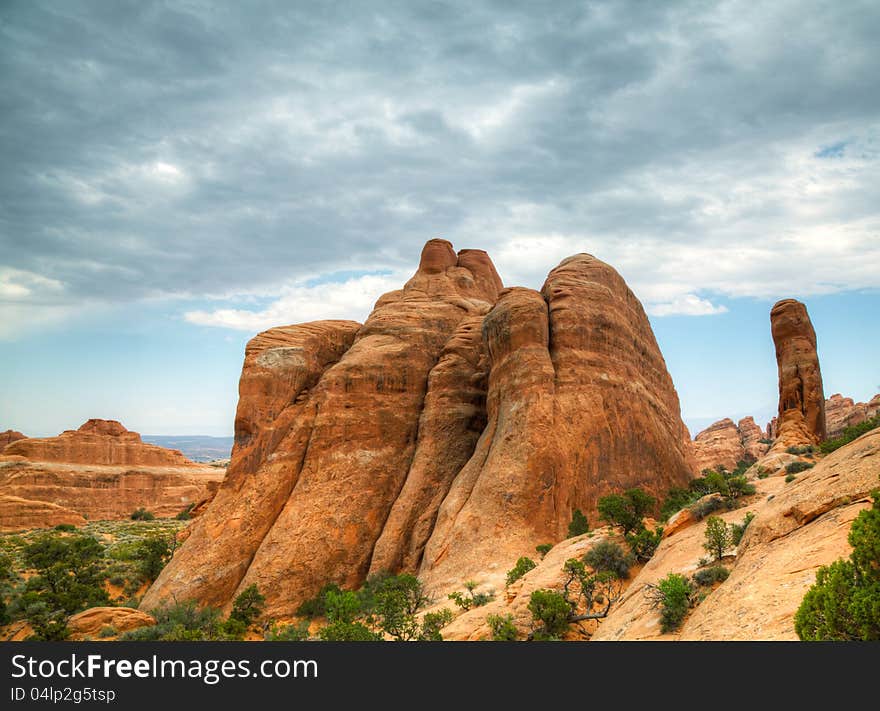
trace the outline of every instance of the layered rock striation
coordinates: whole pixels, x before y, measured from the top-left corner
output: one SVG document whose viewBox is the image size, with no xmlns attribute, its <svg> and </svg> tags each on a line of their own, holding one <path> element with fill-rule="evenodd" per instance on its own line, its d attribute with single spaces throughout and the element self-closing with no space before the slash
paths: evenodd
<svg viewBox="0 0 880 711">
<path fill-rule="evenodd" d="M 489 256 L 478 250 L 455 251 L 446 240 L 428 241 L 417 272 L 402 289 L 382 296 L 363 326 L 350 322 L 321 322 L 270 330 L 250 341 L 242 373 L 235 448 L 227 477 L 207 511 L 194 523 L 189 537 L 144 597 L 142 608 L 151 609 L 169 597 L 228 607 L 237 592 L 254 583 L 267 598 L 268 615 L 286 617 L 328 582 L 356 589 L 370 572 L 417 572 L 433 592 L 448 591 L 470 578 L 501 579 L 518 556 L 533 554 L 536 544 L 562 540 L 575 507 L 594 516 L 597 497 L 638 485 L 659 494 L 688 480 L 693 465 L 688 434 L 680 418 L 678 398 L 642 307 L 615 270 L 588 254 L 567 259 L 551 272 L 541 292 L 517 287 L 504 290 Z"/>
</svg>

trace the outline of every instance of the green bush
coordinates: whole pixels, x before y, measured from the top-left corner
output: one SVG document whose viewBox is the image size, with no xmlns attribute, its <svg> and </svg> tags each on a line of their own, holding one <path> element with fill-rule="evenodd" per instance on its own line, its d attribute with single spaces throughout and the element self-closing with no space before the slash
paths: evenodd
<svg viewBox="0 0 880 711">
<path fill-rule="evenodd" d="M 862 423 L 845 428 L 837 438 L 825 440 L 819 444 L 819 450 L 823 453 L 828 454 L 856 439 L 867 432 L 880 427 L 880 413 Z"/>
<path fill-rule="evenodd" d="M 140 559 L 139 572 L 145 582 L 153 582 L 170 559 L 172 554 L 172 546 L 169 540 L 161 536 L 152 536 L 141 541 L 136 547 L 136 558 Z"/>
<path fill-rule="evenodd" d="M 266 604 L 265 597 L 260 593 L 256 584 L 251 584 L 242 591 L 234 600 L 232 609 L 229 616 L 234 625 L 237 623 L 245 630 L 257 621 L 261 616 L 265 610 Z"/>
<path fill-rule="evenodd" d="M 572 519 L 569 524 L 567 537 L 571 538 L 577 536 L 587 533 L 590 529 L 587 517 L 582 512 L 580 509 L 575 509 L 572 516 Z"/>
<path fill-rule="evenodd" d="M 71 524 L 59 524 L 54 527 L 54 530 L 61 532 L 75 532 L 77 529 L 75 525 Z"/>
<path fill-rule="evenodd" d="M 218 609 L 209 607 L 200 608 L 194 600 L 188 600 L 179 603 L 165 604 L 151 611 L 157 622 L 154 626 L 144 627 L 126 632 L 119 638 L 124 641 L 221 641 L 230 639 Z"/>
<path fill-rule="evenodd" d="M 191 512 L 195 505 L 194 503 L 190 503 L 181 511 L 175 516 L 175 520 L 191 520 Z"/>
<path fill-rule="evenodd" d="M 561 593 L 543 589 L 539 589 L 531 593 L 528 609 L 532 615 L 534 621 L 540 623 L 540 627 L 533 633 L 533 639 L 541 641 L 558 640 L 567 630 L 569 622 L 569 617 L 572 611 L 569 603 Z"/>
<path fill-rule="evenodd" d="M 319 636 L 322 641 L 365 642 L 369 642 L 382 641 L 382 636 L 362 623 L 358 622 L 353 622 L 349 623 L 337 621 L 331 623 L 324 627 L 319 631 Z"/>
<path fill-rule="evenodd" d="M 419 641 L 442 641 L 441 629 L 451 622 L 453 618 L 452 612 L 448 608 L 444 608 L 437 612 L 431 612 L 423 614 L 421 629 L 418 637 Z"/>
<path fill-rule="evenodd" d="M 815 583 L 806 594 L 795 616 L 795 630 L 801 640 L 820 641 L 880 640 L 880 491 L 873 491 L 873 508 L 861 512 L 853 522 L 848 539 L 853 550 L 848 560 L 842 559 L 818 570 Z"/>
<path fill-rule="evenodd" d="M 737 546 L 739 545 L 746 530 L 751 522 L 755 517 L 754 513 L 748 512 L 740 524 L 731 524 L 731 541 L 732 545 Z"/>
<path fill-rule="evenodd" d="M 536 551 L 542 558 L 553 548 L 553 544 L 550 543 L 540 544 L 540 545 L 536 546 Z"/>
<path fill-rule="evenodd" d="M 521 578 L 528 572 L 537 567 L 536 563 L 531 559 L 527 557 L 520 557 L 513 568 L 507 572 L 506 581 L 506 585 L 508 586 Z"/>
<path fill-rule="evenodd" d="M 716 516 L 710 516 L 707 520 L 705 532 L 705 540 L 703 546 L 705 550 L 714 556 L 717 561 L 723 558 L 724 551 L 732 545 L 732 534 L 729 526 L 724 520 Z"/>
<path fill-rule="evenodd" d="M 663 528 L 659 527 L 654 531 L 649 531 L 644 528 L 636 533 L 631 533 L 624 537 L 635 559 L 640 562 L 646 562 L 651 559 L 660 543 L 662 538 Z"/>
<path fill-rule="evenodd" d="M 659 581 L 656 587 L 661 609 L 661 631 L 666 634 L 679 628 L 685 617 L 690 606 L 690 597 L 692 590 L 690 583 L 683 575 L 671 573 Z"/>
<path fill-rule="evenodd" d="M 466 611 L 476 607 L 483 606 L 495 598 L 491 593 L 474 593 L 478 583 L 474 581 L 466 581 L 464 584 L 465 590 L 464 594 L 457 591 L 447 595 L 457 606 Z"/>
<path fill-rule="evenodd" d="M 689 509 L 696 520 L 701 520 L 707 516 L 725 507 L 724 501 L 718 498 L 707 498 L 707 499 L 694 503 Z"/>
<path fill-rule="evenodd" d="M 795 474 L 794 473 L 790 473 L 786 475 L 785 480 L 786 483 L 789 483 L 793 481 L 797 478 Z"/>
<path fill-rule="evenodd" d="M 689 490 L 678 488 L 671 488 L 667 493 L 660 510 L 660 516 L 662 521 L 666 521 L 674 514 L 692 504 L 694 500 L 695 492 Z"/>
<path fill-rule="evenodd" d="M 794 446 L 788 447 L 785 451 L 789 454 L 796 455 L 800 455 L 811 454 L 815 451 L 813 445 L 806 445 L 802 446 Z"/>
<path fill-rule="evenodd" d="M 729 571 L 725 566 L 717 565 L 699 570 L 694 574 L 693 579 L 698 585 L 705 586 L 710 586 L 716 582 L 723 582 L 729 577 Z"/>
<path fill-rule="evenodd" d="M 295 624 L 273 625 L 263 638 L 267 641 L 306 641 L 309 637 L 309 623 L 306 619 Z"/>
<path fill-rule="evenodd" d="M 608 572 L 621 579 L 629 578 L 630 559 L 619 545 L 611 541 L 600 541 L 589 550 L 583 557 L 583 562 L 598 573 Z"/>
<path fill-rule="evenodd" d="M 339 593 L 341 590 L 336 583 L 327 583 L 322 587 L 314 598 L 304 601 L 298 608 L 296 612 L 298 616 L 310 618 L 320 617 L 326 615 L 326 608 L 325 603 L 326 595 L 330 592 Z"/>
<path fill-rule="evenodd" d="M 517 641 L 519 633 L 514 623 L 514 619 L 512 614 L 503 615 L 487 615 L 487 622 L 492 633 L 492 641 Z"/>
<path fill-rule="evenodd" d="M 155 519 L 154 514 L 142 507 L 140 507 L 133 512 L 130 517 L 133 520 L 146 521 L 150 521 Z"/>
<path fill-rule="evenodd" d="M 656 499 L 639 488 L 634 488 L 626 491 L 622 494 L 614 494 L 603 497 L 598 500 L 597 507 L 601 518 L 609 524 L 622 527 L 624 534 L 643 528 L 643 517 L 656 505 Z"/>
<path fill-rule="evenodd" d="M 99 638 L 106 638 L 115 636 L 118 634 L 118 630 L 114 626 L 110 625 L 105 625 L 99 632 Z"/>
<path fill-rule="evenodd" d="M 815 465 L 812 463 L 800 461 L 795 461 L 797 462 L 792 462 L 785 467 L 787 474 L 795 474 L 813 468 Z"/>
</svg>

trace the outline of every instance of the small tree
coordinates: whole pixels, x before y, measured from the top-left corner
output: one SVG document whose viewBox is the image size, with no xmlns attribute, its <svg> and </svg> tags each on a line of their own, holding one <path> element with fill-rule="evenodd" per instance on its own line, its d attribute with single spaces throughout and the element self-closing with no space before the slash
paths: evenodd
<svg viewBox="0 0 880 711">
<path fill-rule="evenodd" d="M 683 621 L 690 607 L 692 588 L 690 583 L 686 577 L 675 573 L 671 573 L 654 585 L 647 585 L 645 591 L 654 608 L 659 606 L 661 610 L 661 631 L 665 634 L 678 629 Z"/>
<path fill-rule="evenodd" d="M 132 513 L 130 518 L 133 520 L 147 521 L 154 520 L 155 518 L 154 514 L 143 507 L 140 507 Z"/>
<path fill-rule="evenodd" d="M 457 591 L 448 595 L 449 599 L 453 600 L 457 606 L 466 611 L 486 604 L 491 601 L 495 596 L 490 593 L 474 593 L 478 583 L 471 580 L 464 583 L 465 591 L 465 595 Z"/>
<path fill-rule="evenodd" d="M 625 579 L 629 577 L 629 570 L 630 560 L 622 548 L 612 541 L 600 541 L 589 550 L 583 557 L 583 561 L 597 573 L 606 572 L 612 572 L 617 578 Z"/>
<path fill-rule="evenodd" d="M 571 606 L 562 594 L 547 589 L 539 589 L 531 593 L 528 609 L 536 622 L 540 622 L 540 627 L 532 633 L 532 638 L 537 640 L 546 641 L 559 639 L 567 630 L 571 613 Z"/>
<path fill-rule="evenodd" d="M 506 585 L 508 586 L 525 575 L 529 571 L 537 567 L 536 563 L 531 559 L 527 557 L 520 557 L 513 568 L 507 573 L 506 580 Z"/>
<path fill-rule="evenodd" d="M 444 608 L 437 612 L 430 612 L 423 615 L 421 629 L 418 637 L 419 641 L 442 641 L 441 629 L 452 621 L 453 617 L 452 613 L 448 608 Z"/>
<path fill-rule="evenodd" d="M 541 557 L 543 559 L 549 551 L 553 548 L 553 544 L 550 543 L 540 544 L 540 545 L 536 546 L 536 551 Z"/>
<path fill-rule="evenodd" d="M 848 539 L 853 550 L 848 560 L 842 559 L 818 570 L 815 583 L 806 594 L 795 616 L 795 630 L 801 640 L 809 641 L 880 640 L 880 491 L 873 491 L 873 508 L 861 512 L 853 522 Z"/>
<path fill-rule="evenodd" d="M 246 629 L 258 620 L 265 610 L 266 606 L 266 601 L 264 596 L 260 593 L 256 584 L 251 584 L 242 591 L 234 600 L 232 610 L 229 617 L 243 624 Z"/>
<path fill-rule="evenodd" d="M 621 526 L 625 535 L 632 531 L 641 529 L 643 525 L 643 518 L 655 505 L 656 499 L 639 488 L 626 490 L 623 494 L 614 494 L 600 498 L 597 504 L 601 519 L 612 525 Z"/>
<path fill-rule="evenodd" d="M 137 547 L 137 556 L 140 560 L 139 571 L 142 578 L 149 583 L 153 582 L 170 559 L 172 554 L 172 546 L 169 540 L 161 536 L 152 536 L 141 541 Z"/>
<path fill-rule="evenodd" d="M 567 536 L 569 538 L 585 534 L 590 530 L 588 519 L 579 508 L 574 510 L 571 522 L 569 523 Z"/>
<path fill-rule="evenodd" d="M 721 560 L 725 550 L 731 546 L 732 542 L 732 536 L 730 528 L 724 520 L 717 516 L 709 516 L 706 524 L 704 548 L 708 552 L 714 556 L 716 560 Z"/>
<path fill-rule="evenodd" d="M 514 623 L 514 619 L 512 614 L 508 614 L 504 616 L 498 615 L 488 615 L 486 620 L 492 632 L 492 641 L 516 641 L 519 634 L 518 630 Z"/>
</svg>

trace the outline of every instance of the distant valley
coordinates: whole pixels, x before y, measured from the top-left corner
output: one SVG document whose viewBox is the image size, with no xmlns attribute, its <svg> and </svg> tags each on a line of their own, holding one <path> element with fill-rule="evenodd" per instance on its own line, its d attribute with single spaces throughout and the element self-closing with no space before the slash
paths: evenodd
<svg viewBox="0 0 880 711">
<path fill-rule="evenodd" d="M 142 440 L 147 443 L 181 451 L 186 457 L 195 462 L 205 462 L 220 459 L 226 459 L 230 457 L 234 439 L 232 436 L 226 437 L 200 436 L 143 435 Z"/>
</svg>

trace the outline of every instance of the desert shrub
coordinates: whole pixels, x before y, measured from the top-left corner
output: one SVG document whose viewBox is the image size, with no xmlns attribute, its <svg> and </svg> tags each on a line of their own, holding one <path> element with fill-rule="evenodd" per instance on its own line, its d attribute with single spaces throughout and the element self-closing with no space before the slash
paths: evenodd
<svg viewBox="0 0 880 711">
<path fill-rule="evenodd" d="M 77 529 L 75 525 L 71 524 L 59 524 L 54 527 L 54 530 L 61 532 L 75 532 Z"/>
<path fill-rule="evenodd" d="M 706 551 L 713 555 L 716 560 L 720 560 L 723 556 L 725 550 L 731 546 L 732 542 L 732 536 L 730 528 L 724 520 L 716 516 L 710 516 L 707 520 L 705 532 L 705 539 L 703 546 Z"/>
<path fill-rule="evenodd" d="M 739 545 L 746 530 L 751 522 L 755 517 L 754 513 L 748 512 L 740 524 L 731 524 L 731 543 L 735 546 Z"/>
<path fill-rule="evenodd" d="M 154 514 L 142 507 L 141 507 L 132 512 L 130 518 L 133 520 L 146 521 L 150 521 L 155 519 Z"/>
<path fill-rule="evenodd" d="M 659 527 L 654 531 L 649 531 L 644 528 L 636 533 L 630 533 L 625 538 L 632 554 L 638 562 L 647 562 L 654 554 L 662 539 L 663 528 Z"/>
<path fill-rule="evenodd" d="M 690 505 L 694 500 L 695 492 L 687 489 L 675 488 L 670 488 L 664 499 L 660 512 L 661 520 L 666 521 L 674 514 Z"/>
<path fill-rule="evenodd" d="M 342 590 L 334 583 L 327 583 L 322 587 L 314 598 L 305 601 L 297 608 L 296 615 L 311 618 L 323 616 L 326 614 L 326 608 L 325 601 L 327 593 L 331 592 L 338 593 Z"/>
<path fill-rule="evenodd" d="M 691 586 L 686 577 L 675 573 L 671 573 L 658 582 L 655 589 L 656 593 L 655 598 L 661 609 L 661 630 L 664 634 L 678 629 L 687 613 L 690 606 Z"/>
<path fill-rule="evenodd" d="M 695 503 L 691 506 L 690 510 L 696 520 L 700 520 L 705 517 L 724 507 L 724 501 L 717 498 L 709 498 Z"/>
<path fill-rule="evenodd" d="M 94 537 L 82 535 L 62 537 L 46 534 L 25 545 L 22 552 L 23 563 L 36 573 L 25 582 L 24 591 L 16 602 L 33 628 L 37 639 L 62 639 L 66 637 L 66 621 L 69 616 L 89 607 L 109 604 L 109 598 L 103 586 L 103 548 Z"/>
<path fill-rule="evenodd" d="M 268 630 L 264 636 L 265 641 L 306 641 L 309 637 L 309 623 L 306 619 L 295 624 L 274 625 Z"/>
<path fill-rule="evenodd" d="M 175 516 L 175 520 L 191 520 L 191 512 L 195 505 L 194 503 L 190 503 L 181 511 Z"/>
<path fill-rule="evenodd" d="M 513 568 L 507 572 L 506 581 L 506 585 L 510 585 L 517 580 L 523 577 L 529 571 L 537 567 L 536 563 L 531 559 L 527 557 L 520 557 Z"/>
<path fill-rule="evenodd" d="M 260 593 L 256 584 L 251 584 L 242 591 L 234 600 L 232 609 L 229 616 L 229 620 L 236 624 L 240 625 L 245 630 L 257 621 L 264 612 L 266 605 L 265 597 Z"/>
<path fill-rule="evenodd" d="M 162 605 L 151 612 L 158 624 L 140 628 L 123 633 L 120 639 L 126 641 L 217 641 L 230 639 L 219 610 L 211 607 L 200 608 L 194 600 Z"/>
<path fill-rule="evenodd" d="M 13 577 L 13 562 L 11 557 L 0 552 L 0 583 L 1 583 Z"/>
<path fill-rule="evenodd" d="M 755 493 L 756 489 L 754 485 L 748 482 L 745 476 L 740 474 L 732 476 L 727 479 L 728 496 L 733 499 L 739 498 L 741 496 L 750 495 Z"/>
<path fill-rule="evenodd" d="M 789 474 L 796 474 L 814 467 L 813 463 L 798 461 L 792 462 L 786 466 L 786 472 Z"/>
<path fill-rule="evenodd" d="M 112 585 L 119 587 L 125 586 L 127 581 L 125 577 L 122 575 L 117 574 L 112 576 L 107 581 Z"/>
<path fill-rule="evenodd" d="M 795 474 L 794 473 L 790 473 L 786 475 L 785 480 L 786 483 L 789 483 L 793 481 L 797 478 Z"/>
<path fill-rule="evenodd" d="M 528 609 L 532 615 L 534 621 L 541 624 L 533 634 L 533 639 L 545 641 L 559 639 L 567 630 L 572 609 L 569 603 L 561 593 L 543 589 L 539 589 L 531 593 Z"/>
<path fill-rule="evenodd" d="M 639 488 L 634 488 L 626 491 L 622 494 L 614 494 L 603 497 L 598 500 L 597 506 L 601 518 L 609 524 L 622 527 L 625 534 L 643 527 L 643 517 L 656 505 L 656 499 Z"/>
<path fill-rule="evenodd" d="M 99 638 L 106 638 L 115 636 L 118 634 L 118 630 L 114 626 L 110 625 L 106 625 L 102 627 L 98 634 Z"/>
<path fill-rule="evenodd" d="M 540 544 L 540 545 L 536 546 L 536 551 L 542 558 L 553 548 L 553 544 L 550 543 Z"/>
<path fill-rule="evenodd" d="M 838 437 L 821 442 L 818 447 L 822 453 L 830 453 L 856 439 L 867 432 L 880 427 L 880 413 L 873 417 L 859 424 L 847 427 L 843 431 Z"/>
<path fill-rule="evenodd" d="M 700 569 L 693 576 L 694 582 L 702 586 L 710 586 L 716 582 L 723 582 L 729 577 L 729 571 L 726 567 L 719 565 L 711 567 Z"/>
<path fill-rule="evenodd" d="M 773 440 L 766 438 L 762 438 L 757 441 L 761 444 L 770 445 L 772 445 L 774 440 Z"/>
<path fill-rule="evenodd" d="M 757 478 L 760 479 L 765 479 L 769 477 L 770 472 L 763 468 L 759 468 L 758 472 L 757 473 Z"/>
<path fill-rule="evenodd" d="M 619 545 L 611 541 L 601 541 L 591 548 L 583 557 L 583 562 L 598 573 L 608 572 L 622 579 L 626 579 L 629 575 L 630 558 Z"/>
<path fill-rule="evenodd" d="M 415 613 L 428 602 L 421 582 L 414 576 L 407 573 L 395 576 L 384 576 L 379 580 L 372 593 L 362 594 L 361 603 L 367 622 L 398 641 L 408 641 L 418 638 L 421 632 Z M 431 624 L 437 624 L 441 620 L 432 618 Z"/>
<path fill-rule="evenodd" d="M 851 527 L 848 540 L 853 549 L 849 559 L 841 559 L 818 570 L 815 583 L 806 594 L 795 616 L 795 630 L 801 640 L 810 641 L 880 640 L 880 491 L 873 491 L 873 507 L 858 514 Z"/>
<path fill-rule="evenodd" d="M 363 623 L 357 622 L 348 623 L 337 621 L 331 623 L 324 627 L 319 631 L 319 636 L 322 641 L 365 642 L 371 642 L 382 641 L 382 635 L 373 631 Z"/>
<path fill-rule="evenodd" d="M 465 594 L 457 591 L 447 595 L 457 606 L 466 611 L 476 607 L 482 606 L 494 599 L 494 594 L 484 592 L 478 593 L 474 592 L 477 586 L 476 581 L 466 581 L 464 584 L 465 590 Z"/>
<path fill-rule="evenodd" d="M 136 548 L 136 557 L 140 560 L 138 571 L 143 579 L 148 582 L 153 582 L 170 559 L 172 554 L 172 546 L 170 541 L 162 536 L 152 536 L 141 541 Z"/>
<path fill-rule="evenodd" d="M 815 451 L 813 445 L 806 445 L 802 446 L 790 446 L 785 450 L 787 454 L 798 455 L 811 454 Z"/>
<path fill-rule="evenodd" d="M 572 519 L 569 524 L 567 537 L 571 538 L 577 536 L 587 533 L 590 529 L 587 517 L 582 512 L 580 509 L 575 509 L 572 516 Z"/>
<path fill-rule="evenodd" d="M 445 608 L 437 612 L 430 612 L 423 615 L 421 627 L 418 637 L 419 641 L 442 641 L 441 629 L 452 621 L 453 615 L 449 609 Z"/>
<path fill-rule="evenodd" d="M 492 641 L 516 641 L 519 633 L 514 623 L 514 619 L 512 614 L 503 615 L 487 615 L 487 622 L 492 633 Z"/>
</svg>

